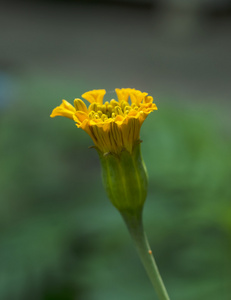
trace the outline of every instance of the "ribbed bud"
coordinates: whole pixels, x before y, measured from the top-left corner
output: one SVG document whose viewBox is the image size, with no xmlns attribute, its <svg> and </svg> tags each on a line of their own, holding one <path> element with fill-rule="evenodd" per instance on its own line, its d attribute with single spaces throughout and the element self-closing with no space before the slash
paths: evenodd
<svg viewBox="0 0 231 300">
<path fill-rule="evenodd" d="M 147 193 L 147 184 L 148 184 L 146 168 L 141 156 L 140 143 L 139 143 L 134 146 L 132 153 L 131 153 L 126 150 L 123 151 L 118 155 L 107 153 L 109 154 L 102 154 L 102 152 L 98 151 L 100 158 L 102 169 L 102 174 L 104 186 L 106 190 L 108 196 L 113 205 L 121 212 L 128 212 L 134 214 L 141 210 L 145 201 Z"/>
</svg>

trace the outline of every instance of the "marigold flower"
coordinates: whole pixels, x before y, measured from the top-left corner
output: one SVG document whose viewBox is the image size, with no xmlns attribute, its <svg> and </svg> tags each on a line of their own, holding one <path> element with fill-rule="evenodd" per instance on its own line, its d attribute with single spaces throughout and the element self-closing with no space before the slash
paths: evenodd
<svg viewBox="0 0 231 300">
<path fill-rule="evenodd" d="M 109 102 L 107 101 L 103 104 L 103 99 L 106 92 L 104 89 L 94 90 L 84 93 L 81 97 L 91 103 L 88 108 L 82 100 L 78 98 L 74 100 L 74 107 L 64 99 L 61 105 L 55 108 L 50 116 L 52 117 L 59 116 L 63 116 L 71 119 L 76 122 L 77 127 L 81 128 L 89 134 L 98 150 L 104 154 L 109 153 L 120 154 L 122 150 L 126 150 L 130 153 L 132 153 L 134 145 L 139 141 L 140 129 L 142 124 L 150 112 L 157 109 L 156 105 L 153 102 L 153 98 L 146 93 L 133 89 L 128 88 L 124 89 L 115 89 L 119 101 L 113 99 Z"/>
<path fill-rule="evenodd" d="M 109 199 L 113 205 L 117 208 L 124 220 L 134 241 L 140 257 L 152 283 L 157 292 L 159 299 L 166 300 L 170 300 L 158 270 L 142 225 L 142 210 L 147 196 L 148 180 L 146 167 L 142 158 L 140 146 L 140 129 L 144 121 L 151 111 L 158 109 L 153 102 L 153 98 L 146 93 L 133 89 L 128 88 L 126 89 L 115 89 L 119 101 L 113 99 L 109 102 L 103 103 L 103 98 L 106 93 L 105 89 L 93 90 L 85 93 L 81 96 L 91 104 L 87 107 L 81 99 L 74 99 L 74 107 L 64 99 L 61 105 L 55 108 L 50 116 L 63 116 L 71 119 L 76 122 L 77 127 L 81 128 L 89 134 L 93 141 L 101 162 L 103 183 Z"/>
</svg>

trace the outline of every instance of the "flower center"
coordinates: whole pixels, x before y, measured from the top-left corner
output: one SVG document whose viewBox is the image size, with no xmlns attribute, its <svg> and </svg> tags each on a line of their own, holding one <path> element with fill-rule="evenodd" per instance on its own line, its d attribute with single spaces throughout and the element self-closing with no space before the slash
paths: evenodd
<svg viewBox="0 0 231 300">
<path fill-rule="evenodd" d="M 130 111 L 131 110 L 138 110 L 138 106 L 134 103 L 133 102 L 130 106 L 129 103 L 125 101 L 117 102 L 116 100 L 112 99 L 109 104 L 108 100 L 102 105 L 99 104 L 95 102 L 90 105 L 89 110 L 90 110 L 89 115 L 89 119 L 100 119 L 103 121 L 110 118 L 115 119 L 117 115 L 122 115 L 120 116 L 125 117 Z"/>
</svg>

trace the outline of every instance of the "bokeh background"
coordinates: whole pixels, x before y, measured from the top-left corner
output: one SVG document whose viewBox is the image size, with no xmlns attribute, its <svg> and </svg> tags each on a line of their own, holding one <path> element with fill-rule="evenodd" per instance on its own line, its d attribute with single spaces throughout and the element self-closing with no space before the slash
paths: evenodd
<svg viewBox="0 0 231 300">
<path fill-rule="evenodd" d="M 157 299 L 140 262 L 120 216 L 108 200 L 102 187 L 99 162 L 96 151 L 88 148 L 93 143 L 84 131 L 78 130 L 70 120 L 63 118 L 48 118 L 52 110 L 63 98 L 71 102 L 86 91 L 103 87 L 108 91 L 107 100 L 115 97 L 114 88 L 131 87 L 152 94 L 159 109 L 148 117 L 141 130 L 142 152 L 149 174 L 149 192 L 144 211 L 145 228 L 162 275 L 172 300 L 229 300 L 231 292 L 231 211 L 230 198 L 231 160 L 230 119 L 231 69 L 231 1 L 221 0 L 200 0 L 60 1 L 2 1 L 0 13 L 0 287 L 0 300 L 94 300 Z"/>
</svg>

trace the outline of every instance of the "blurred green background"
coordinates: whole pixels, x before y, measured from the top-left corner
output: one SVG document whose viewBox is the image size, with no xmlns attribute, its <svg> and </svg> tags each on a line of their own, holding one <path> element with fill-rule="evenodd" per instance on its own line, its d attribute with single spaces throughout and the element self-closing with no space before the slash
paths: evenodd
<svg viewBox="0 0 231 300">
<path fill-rule="evenodd" d="M 105 88 L 108 92 L 105 99 L 115 98 L 114 88 L 131 87 L 147 92 L 154 97 L 159 110 L 148 117 L 141 130 L 142 151 L 149 175 L 149 192 L 144 211 L 144 221 L 147 234 L 162 275 L 172 300 L 229 300 L 231 292 L 231 218 L 230 191 L 231 166 L 230 113 L 231 43 L 230 36 L 231 22 L 229 1 L 166 1 L 74 1 L 20 1 L 16 3 L 5 2 L 0 11 L 0 167 L 0 300 L 98 300 L 157 299 L 140 262 L 121 218 L 107 198 L 101 182 L 99 161 L 95 149 L 87 149 L 93 143 L 84 131 L 78 130 L 70 120 L 63 118 L 49 118 L 52 109 L 61 103 L 63 98 L 71 102 L 87 90 Z"/>
</svg>

